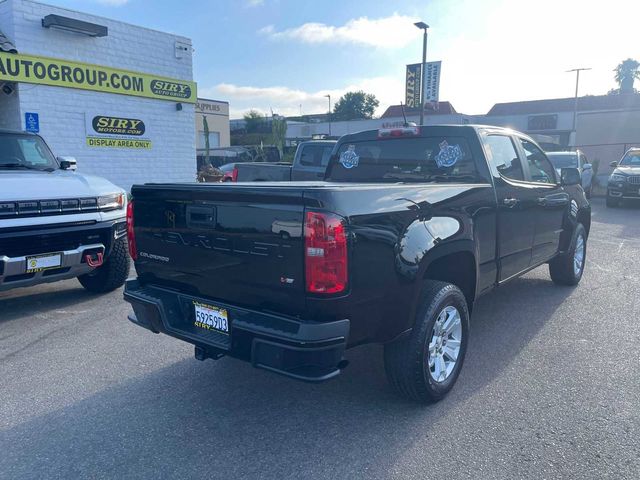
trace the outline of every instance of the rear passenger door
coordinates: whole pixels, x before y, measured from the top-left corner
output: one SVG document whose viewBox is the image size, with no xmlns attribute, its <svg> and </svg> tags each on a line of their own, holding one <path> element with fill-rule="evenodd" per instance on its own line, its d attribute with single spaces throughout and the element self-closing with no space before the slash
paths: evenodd
<svg viewBox="0 0 640 480">
<path fill-rule="evenodd" d="M 535 194 L 535 229 L 531 263 L 535 265 L 545 262 L 555 255 L 559 249 L 560 235 L 562 233 L 564 216 L 567 211 L 569 200 L 569 196 L 560 185 L 554 168 L 542 150 L 531 140 L 517 135 L 516 139 L 522 157 L 529 183 Z"/>
<path fill-rule="evenodd" d="M 526 270 L 530 266 L 534 237 L 536 200 L 538 195 L 535 189 L 527 180 L 514 137 L 501 133 L 494 133 L 487 131 L 483 136 L 486 155 L 493 174 L 498 208 L 498 265 L 499 271 L 498 280 L 503 281 Z"/>
</svg>

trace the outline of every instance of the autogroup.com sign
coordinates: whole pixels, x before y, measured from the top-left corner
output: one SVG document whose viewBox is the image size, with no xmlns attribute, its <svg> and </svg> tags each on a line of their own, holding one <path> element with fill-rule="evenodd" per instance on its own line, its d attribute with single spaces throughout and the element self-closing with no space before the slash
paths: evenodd
<svg viewBox="0 0 640 480">
<path fill-rule="evenodd" d="M 7 81 L 31 83 L 104 92 L 191 103 L 195 103 L 197 98 L 196 85 L 193 81 L 180 80 L 83 63 L 50 58 L 0 52 L 0 81 Z"/>
</svg>

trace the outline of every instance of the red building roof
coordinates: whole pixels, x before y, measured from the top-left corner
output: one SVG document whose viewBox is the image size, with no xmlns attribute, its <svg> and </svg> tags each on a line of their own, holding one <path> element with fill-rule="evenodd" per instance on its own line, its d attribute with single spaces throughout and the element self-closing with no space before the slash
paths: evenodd
<svg viewBox="0 0 640 480">
<path fill-rule="evenodd" d="M 486 115 L 491 116 L 533 114 L 552 113 L 566 111 L 573 111 L 574 107 L 574 98 L 562 98 L 558 99 L 551 99 L 528 101 L 501 103 L 495 104 Z M 578 98 L 578 111 L 606 110 L 617 110 L 640 109 L 640 94 L 618 94 L 616 95 L 586 96 Z"/>
</svg>

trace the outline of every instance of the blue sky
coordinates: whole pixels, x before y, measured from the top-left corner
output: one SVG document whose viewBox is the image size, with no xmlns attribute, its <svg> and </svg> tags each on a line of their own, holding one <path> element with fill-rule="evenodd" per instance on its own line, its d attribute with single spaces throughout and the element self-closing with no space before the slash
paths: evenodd
<svg viewBox="0 0 640 480">
<path fill-rule="evenodd" d="M 591 1 L 587 0 L 360 0 L 224 0 L 210 1 L 180 0 L 44 0 L 49 3 L 190 37 L 194 46 L 194 78 L 198 83 L 199 95 L 229 101 L 233 119 L 250 108 L 287 114 L 326 112 L 327 92 L 335 99 L 347 90 L 358 88 L 374 94 L 381 100 L 379 115 L 389 105 L 403 101 L 404 66 L 421 59 L 421 34 L 411 23 L 421 19 L 431 25 L 427 60 L 443 60 L 440 99 L 450 101 L 458 111 L 471 114 L 484 113 L 496 102 L 573 96 L 575 77 L 564 71 L 579 66 L 593 67 L 581 77 L 580 94 L 603 94 L 615 86 L 612 69 L 623 59 L 630 57 L 640 60 L 640 2 L 628 0 Z"/>
</svg>

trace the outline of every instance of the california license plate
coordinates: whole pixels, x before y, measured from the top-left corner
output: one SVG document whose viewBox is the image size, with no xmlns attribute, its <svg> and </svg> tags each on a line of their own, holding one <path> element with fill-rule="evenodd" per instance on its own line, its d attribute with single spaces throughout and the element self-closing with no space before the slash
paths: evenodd
<svg viewBox="0 0 640 480">
<path fill-rule="evenodd" d="M 26 257 L 26 273 L 32 273 L 55 268 L 60 268 L 62 261 L 62 253 L 54 253 L 56 254 L 51 254 L 32 256 Z"/>
<path fill-rule="evenodd" d="M 194 302 L 194 306 L 195 316 L 194 325 L 199 328 L 206 330 L 228 334 L 229 332 L 228 314 L 226 309 L 219 308 L 214 306 L 198 302 Z"/>
</svg>

